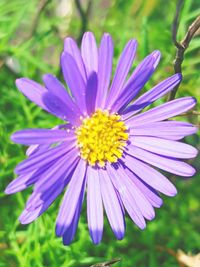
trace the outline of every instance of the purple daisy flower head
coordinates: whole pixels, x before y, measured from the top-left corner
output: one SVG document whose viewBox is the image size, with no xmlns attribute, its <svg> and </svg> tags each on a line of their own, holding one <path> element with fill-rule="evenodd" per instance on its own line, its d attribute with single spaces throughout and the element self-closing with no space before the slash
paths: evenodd
<svg viewBox="0 0 200 267">
<path fill-rule="evenodd" d="M 74 238 L 80 215 L 85 193 L 87 194 L 87 216 L 90 235 L 93 242 L 97 244 L 101 241 L 103 230 L 103 211 L 104 209 L 111 227 L 117 239 L 123 239 L 125 230 L 125 211 L 135 223 L 140 229 L 146 228 L 146 220 L 152 220 L 155 215 L 154 208 L 159 208 L 162 204 L 160 193 L 170 196 L 176 195 L 177 191 L 175 187 L 157 168 L 177 175 L 188 177 L 195 173 L 194 168 L 187 163 L 180 160 L 193 158 L 197 155 L 197 151 L 194 147 L 179 141 L 183 138 L 196 132 L 196 127 L 189 123 L 169 119 L 182 113 L 194 107 L 196 100 L 192 97 L 184 97 L 166 103 L 143 112 L 140 111 L 172 90 L 181 80 L 181 74 L 176 74 L 164 80 L 147 92 L 135 99 L 155 70 L 160 59 L 160 51 L 155 51 L 150 54 L 136 67 L 127 79 L 136 54 L 137 43 L 134 39 L 129 41 L 125 47 L 119 59 L 114 76 L 111 83 L 113 52 L 113 44 L 111 36 L 105 32 L 98 48 L 93 33 L 87 31 L 83 37 L 80 51 L 73 38 L 66 38 L 64 44 L 64 50 L 61 56 L 61 66 L 65 81 L 70 90 L 71 94 L 64 87 L 53 75 L 47 74 L 43 76 L 43 86 L 27 78 L 17 79 L 16 84 L 18 88 L 25 96 L 48 112 L 63 120 L 63 124 L 51 129 L 27 129 L 14 133 L 11 138 L 14 142 L 30 146 L 27 150 L 27 159 L 16 166 L 15 173 L 19 176 L 4 190 L 8 194 L 12 194 L 34 185 L 33 193 L 27 201 L 26 206 L 19 219 L 22 224 L 30 223 L 40 216 L 66 188 L 57 218 L 56 225 L 56 235 L 62 237 L 65 245 L 69 245 Z"/>
</svg>

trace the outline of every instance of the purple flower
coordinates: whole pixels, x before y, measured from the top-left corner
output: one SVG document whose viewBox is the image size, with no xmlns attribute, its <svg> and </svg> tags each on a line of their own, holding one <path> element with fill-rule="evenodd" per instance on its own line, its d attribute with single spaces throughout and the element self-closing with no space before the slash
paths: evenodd
<svg viewBox="0 0 200 267">
<path fill-rule="evenodd" d="M 194 107 L 196 100 L 192 97 L 183 97 L 139 113 L 143 109 L 173 89 L 181 80 L 181 74 L 176 74 L 161 82 L 150 90 L 134 100 L 155 70 L 160 59 L 160 51 L 154 51 L 141 62 L 128 77 L 135 56 L 137 44 L 136 40 L 130 40 L 125 47 L 119 59 L 113 79 L 110 85 L 112 69 L 113 45 L 111 36 L 107 33 L 103 35 L 98 49 L 94 36 L 90 31 L 84 34 L 80 51 L 73 39 L 65 38 L 64 50 L 61 56 L 61 65 L 64 78 L 70 90 L 70 95 L 63 85 L 53 76 L 49 74 L 43 76 L 44 86 L 26 78 L 17 79 L 16 84 L 19 90 L 28 98 L 47 111 L 63 120 L 65 124 L 59 125 L 52 129 L 28 129 L 16 132 L 11 137 L 14 142 L 29 146 L 27 153 L 28 158 L 16 166 L 15 173 L 19 176 L 6 187 L 6 194 L 12 194 L 34 185 L 33 193 L 28 200 L 26 206 L 19 219 L 22 224 L 27 224 L 33 221 L 47 209 L 63 190 L 67 187 L 57 218 L 56 227 L 56 235 L 63 237 L 63 243 L 67 245 L 73 240 L 77 227 L 85 192 L 87 192 L 87 216 L 89 229 L 92 240 L 96 245 L 101 241 L 103 230 L 103 209 L 105 209 L 108 220 L 117 239 L 123 239 L 125 230 L 125 210 L 140 229 L 144 229 L 146 225 L 145 220 L 151 220 L 155 217 L 154 207 L 158 208 L 163 204 L 159 192 L 168 196 L 174 196 L 177 192 L 175 186 L 156 168 L 181 176 L 192 176 L 195 172 L 194 168 L 179 159 L 188 159 L 197 156 L 197 150 L 193 147 L 178 140 L 196 132 L 196 127 L 189 123 L 169 119 L 182 113 Z"/>
</svg>

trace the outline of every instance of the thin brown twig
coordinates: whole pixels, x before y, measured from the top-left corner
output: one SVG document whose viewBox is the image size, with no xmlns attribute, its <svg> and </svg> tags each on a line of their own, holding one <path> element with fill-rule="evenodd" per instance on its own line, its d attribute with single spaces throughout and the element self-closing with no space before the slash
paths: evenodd
<svg viewBox="0 0 200 267">
<path fill-rule="evenodd" d="M 179 23 L 179 17 L 181 8 L 183 4 L 183 0 L 179 0 L 176 7 L 176 10 L 172 26 L 172 39 L 176 47 L 178 48 L 180 45 L 177 41 L 177 34 Z"/>
<path fill-rule="evenodd" d="M 184 54 L 190 43 L 190 42 L 199 28 L 200 28 L 200 16 L 197 17 L 189 27 L 187 32 L 185 36 L 182 41 L 178 42 L 177 39 L 177 34 L 178 30 L 179 22 L 180 11 L 183 3 L 183 0 L 179 0 L 177 4 L 175 16 L 173 21 L 172 32 L 172 39 L 177 49 L 175 58 L 174 63 L 174 69 L 175 73 L 182 73 L 182 65 L 184 58 Z M 175 97 L 180 84 L 178 84 L 171 92 L 169 96 L 169 100 L 173 100 Z"/>
<path fill-rule="evenodd" d="M 90 15 L 92 4 L 92 0 L 88 0 L 87 6 L 86 10 L 84 10 L 81 4 L 80 0 L 75 0 L 75 2 L 76 6 L 81 18 L 81 27 L 79 35 L 77 39 L 78 44 L 80 44 L 82 37 L 87 28 L 89 15 Z"/>
<path fill-rule="evenodd" d="M 103 267 L 110 266 L 121 261 L 121 258 L 117 258 L 106 262 L 101 263 L 97 263 L 97 264 L 90 266 L 93 267 Z"/>
</svg>

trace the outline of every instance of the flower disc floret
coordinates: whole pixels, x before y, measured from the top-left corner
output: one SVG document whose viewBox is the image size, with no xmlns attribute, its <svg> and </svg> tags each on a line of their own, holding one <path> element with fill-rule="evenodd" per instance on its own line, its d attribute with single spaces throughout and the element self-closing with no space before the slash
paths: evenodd
<svg viewBox="0 0 200 267">
<path fill-rule="evenodd" d="M 93 166 L 97 164 L 99 167 L 104 167 L 107 161 L 111 163 L 117 162 L 118 159 L 122 157 L 124 148 L 128 139 L 128 135 L 127 128 L 124 122 L 120 120 L 122 118 L 117 114 L 111 114 L 106 110 L 97 110 L 91 117 L 83 119 L 82 124 L 80 127 L 76 129 L 77 145 L 80 150 L 80 154 L 83 159 L 87 160 L 89 164 Z"/>
</svg>

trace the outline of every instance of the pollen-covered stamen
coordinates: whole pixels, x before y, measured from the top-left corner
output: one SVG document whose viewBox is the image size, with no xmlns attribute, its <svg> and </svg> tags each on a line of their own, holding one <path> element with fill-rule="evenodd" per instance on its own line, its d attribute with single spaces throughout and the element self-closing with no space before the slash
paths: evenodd
<svg viewBox="0 0 200 267">
<path fill-rule="evenodd" d="M 97 110 L 90 118 L 86 118 L 82 121 L 82 125 L 76 129 L 77 145 L 80 150 L 80 154 L 83 159 L 87 160 L 89 164 L 93 166 L 93 165 L 97 164 L 101 167 L 105 166 L 106 161 L 109 161 L 111 163 L 117 162 L 118 159 L 122 157 L 123 151 L 129 136 L 127 130 L 127 128 L 123 121 L 120 121 L 120 116 L 116 114 L 111 114 L 107 111 Z"/>
</svg>

